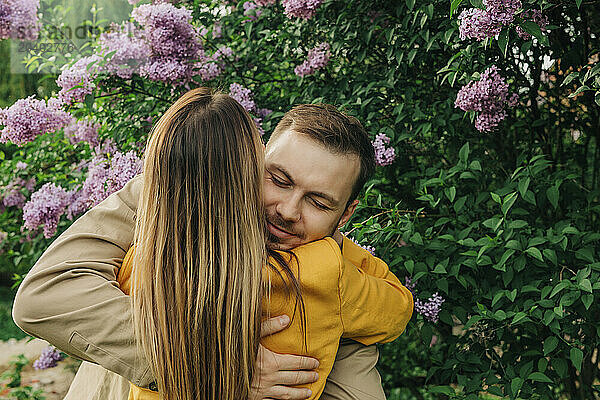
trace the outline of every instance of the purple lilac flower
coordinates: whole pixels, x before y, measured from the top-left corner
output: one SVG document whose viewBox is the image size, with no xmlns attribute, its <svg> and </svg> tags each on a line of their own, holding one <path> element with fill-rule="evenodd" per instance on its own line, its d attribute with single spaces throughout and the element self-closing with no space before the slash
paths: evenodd
<svg viewBox="0 0 600 400">
<path fill-rule="evenodd" d="M 45 133 L 53 132 L 71 122 L 73 118 L 70 114 L 61 109 L 60 102 L 56 99 L 51 99 L 47 102 L 43 100 L 37 100 L 31 96 L 26 98 L 18 100 L 11 106 L 4 109 L 0 109 L 0 124 L 5 126 L 0 132 L 0 143 L 10 141 L 19 146 L 34 140 L 36 137 Z"/>
<path fill-rule="evenodd" d="M 222 37 L 222 25 L 218 22 L 216 22 L 213 26 L 212 31 L 212 35 L 213 39 L 217 39 Z"/>
<path fill-rule="evenodd" d="M 87 142 L 93 148 L 99 144 L 98 131 L 100 124 L 85 120 L 76 120 L 64 128 L 64 133 L 69 140 L 72 145 L 79 142 Z"/>
<path fill-rule="evenodd" d="M 192 18 L 191 11 L 183 7 L 178 8 L 168 3 L 142 5 L 132 11 L 133 18 L 144 28 L 143 33 L 150 49 L 152 56 L 150 62 L 142 68 L 141 74 L 152 80 L 173 84 L 184 84 L 192 78 L 195 66 L 191 61 L 201 56 L 202 47 L 200 41 L 200 33 L 191 23 Z"/>
<path fill-rule="evenodd" d="M 56 366 L 58 361 L 60 361 L 64 358 L 60 351 L 53 346 L 47 346 L 42 352 L 40 357 L 33 363 L 33 367 L 37 370 L 52 368 Z"/>
<path fill-rule="evenodd" d="M 4 207 L 16 207 L 20 209 L 25 205 L 26 199 L 25 195 L 21 192 L 20 187 L 15 185 L 10 184 L 6 187 L 3 199 L 3 203 Z"/>
<path fill-rule="evenodd" d="M 255 3 L 259 6 L 264 7 L 274 5 L 276 2 L 276 0 L 254 0 L 254 4 Z"/>
<path fill-rule="evenodd" d="M 39 190 L 32 194 L 31 199 L 24 205 L 23 210 L 24 227 L 32 231 L 37 229 L 41 225 L 43 225 L 44 237 L 49 238 L 55 234 L 60 217 L 64 212 L 70 200 L 69 196 L 63 188 L 52 183 L 45 183 Z"/>
<path fill-rule="evenodd" d="M 0 3 L 0 40 L 5 39 L 34 40 L 38 38 L 40 26 L 37 13 L 39 8 L 39 0 L 2 0 Z"/>
<path fill-rule="evenodd" d="M 253 95 L 250 89 L 244 87 L 237 83 L 232 83 L 230 86 L 230 91 L 229 95 L 234 99 L 240 103 L 244 109 L 245 109 L 249 112 L 254 112 L 256 109 L 256 105 L 253 99 Z"/>
<path fill-rule="evenodd" d="M 97 62 L 103 58 L 97 55 L 86 57 L 79 60 L 70 67 L 63 69 L 56 82 L 61 89 L 57 97 L 66 104 L 72 104 L 78 102 L 82 102 L 87 94 L 91 94 L 95 86 L 93 81 L 97 73 L 98 68 L 96 64 L 88 68 L 92 62 Z"/>
<path fill-rule="evenodd" d="M 22 161 L 18 161 L 16 164 L 16 168 L 21 170 L 25 170 L 28 166 L 28 164 Z"/>
<path fill-rule="evenodd" d="M 22 186 L 26 188 L 27 191 L 32 192 L 33 192 L 34 189 L 36 184 L 36 178 L 34 177 L 32 177 L 25 182 L 21 178 Z"/>
<path fill-rule="evenodd" d="M 328 43 L 324 42 L 312 49 L 308 52 L 307 59 L 301 64 L 295 67 L 294 71 L 296 75 L 302 77 L 313 74 L 319 69 L 325 67 L 328 63 L 331 56 L 330 50 L 330 46 Z"/>
<path fill-rule="evenodd" d="M 244 11 L 244 15 L 248 17 L 250 21 L 256 21 L 260 16 L 262 13 L 262 11 L 254 1 L 246 1 L 243 5 Z M 242 21 L 244 22 L 248 21 L 247 19 L 246 21 Z"/>
<path fill-rule="evenodd" d="M 505 81 L 499 74 L 497 66 L 491 66 L 482 74 L 480 81 L 472 81 L 460 89 L 455 102 L 455 106 L 465 111 L 473 111 L 481 113 L 476 117 L 475 128 L 481 132 L 491 132 L 507 115 L 506 106 L 513 107 L 518 103 L 518 96 L 516 93 L 509 96 L 508 85 Z"/>
<path fill-rule="evenodd" d="M 110 162 L 105 156 L 107 153 L 96 155 L 88 164 L 88 174 L 80 190 L 71 192 L 71 201 L 67 209 L 67 219 L 72 220 L 74 216 L 78 215 L 97 205 L 105 199 L 111 194 L 121 189 L 127 182 L 138 174 L 142 172 L 143 161 L 132 151 L 124 154 L 116 150 Z"/>
<path fill-rule="evenodd" d="M 116 152 L 112 158 L 110 168 L 107 177 L 107 189 L 109 195 L 119 190 L 130 180 L 142 172 L 143 162 L 136 154 L 134 151 L 130 151 L 124 154 L 120 152 Z"/>
<path fill-rule="evenodd" d="M 526 11 L 521 14 L 521 18 L 525 21 L 530 20 L 537 24 L 540 28 L 542 32 L 546 32 L 546 27 L 548 24 L 548 20 L 547 16 L 543 16 L 541 10 L 534 10 Z M 519 25 L 515 29 L 519 37 L 523 39 L 523 40 L 527 40 L 531 39 L 531 35 L 523 30 Z"/>
<path fill-rule="evenodd" d="M 101 33 L 98 43 L 102 54 L 114 53 L 102 68 L 102 70 L 110 74 L 114 74 L 123 79 L 129 79 L 135 73 L 139 73 L 140 66 L 144 64 L 150 56 L 151 50 L 143 36 L 143 33 L 132 24 L 124 24 L 120 26 L 112 25 L 113 31 Z"/>
<path fill-rule="evenodd" d="M 256 110 L 256 113 L 260 118 L 264 118 L 269 115 L 274 111 L 266 108 L 260 108 Z"/>
<path fill-rule="evenodd" d="M 500 33 L 503 27 L 512 23 L 516 12 L 521 8 L 521 0 L 483 0 L 484 10 L 473 8 L 465 10 L 457 17 L 460 21 L 459 31 L 461 39 L 473 38 L 477 40 L 483 40 L 490 37 L 493 37 Z"/>
<path fill-rule="evenodd" d="M 282 0 L 282 4 L 284 7 L 284 12 L 288 18 L 298 17 L 307 20 L 313 17 L 316 13 L 317 9 L 321 4 L 324 0 Z"/>
<path fill-rule="evenodd" d="M 390 144 L 391 139 L 383 133 L 379 133 L 376 137 L 372 143 L 375 150 L 375 154 L 376 164 L 380 166 L 386 166 L 392 164 L 395 158 L 395 149 L 392 147 L 385 147 Z"/>
<path fill-rule="evenodd" d="M 417 298 L 414 302 L 414 307 L 415 311 L 423 315 L 423 317 L 433 323 L 437 323 L 438 319 L 438 315 L 441 310 L 442 305 L 445 300 L 436 292 L 425 302 Z"/>
</svg>

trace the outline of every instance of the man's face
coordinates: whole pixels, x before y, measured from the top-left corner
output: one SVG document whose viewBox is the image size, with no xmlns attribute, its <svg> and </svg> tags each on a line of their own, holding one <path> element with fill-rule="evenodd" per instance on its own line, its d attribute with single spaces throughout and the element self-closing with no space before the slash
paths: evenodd
<svg viewBox="0 0 600 400">
<path fill-rule="evenodd" d="M 267 144 L 265 156 L 265 176 L 264 193 L 270 242 L 277 248 L 286 250 L 331 235 L 335 229 L 345 224 L 355 210 L 358 200 L 346 207 L 359 172 L 360 161 L 358 156 L 352 154 L 342 155 L 332 153 L 321 144 L 305 135 L 296 133 L 288 129 Z"/>
</svg>

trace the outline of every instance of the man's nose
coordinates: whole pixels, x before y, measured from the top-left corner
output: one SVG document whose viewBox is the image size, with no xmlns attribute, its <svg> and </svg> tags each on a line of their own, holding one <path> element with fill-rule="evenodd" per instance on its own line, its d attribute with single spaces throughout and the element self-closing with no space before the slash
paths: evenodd
<svg viewBox="0 0 600 400">
<path fill-rule="evenodd" d="M 277 204 L 276 210 L 281 218 L 287 221 L 294 222 L 299 222 L 301 214 L 300 209 L 300 205 L 301 197 L 295 194 L 291 194 Z"/>
</svg>

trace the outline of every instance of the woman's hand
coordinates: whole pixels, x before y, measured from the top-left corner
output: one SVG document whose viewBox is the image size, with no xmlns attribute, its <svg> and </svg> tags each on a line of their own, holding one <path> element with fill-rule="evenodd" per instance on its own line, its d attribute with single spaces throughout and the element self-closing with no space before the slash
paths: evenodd
<svg viewBox="0 0 600 400">
<path fill-rule="evenodd" d="M 312 393 L 309 389 L 301 388 L 294 388 L 289 386 L 315 382 L 318 378 L 318 374 L 312 370 L 318 367 L 318 360 L 308 357 L 274 353 L 260 344 L 249 400 L 280 399 L 300 400 L 309 398 Z M 261 337 L 267 336 L 285 329 L 291 321 L 287 315 L 271 318 L 263 322 L 261 328 Z"/>
</svg>

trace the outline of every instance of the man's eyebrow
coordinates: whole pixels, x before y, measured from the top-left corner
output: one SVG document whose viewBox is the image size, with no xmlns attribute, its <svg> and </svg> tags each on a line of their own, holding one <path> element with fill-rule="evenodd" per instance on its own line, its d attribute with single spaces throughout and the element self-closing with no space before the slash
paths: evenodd
<svg viewBox="0 0 600 400">
<path fill-rule="evenodd" d="M 319 197 L 329 202 L 332 207 L 337 207 L 338 203 L 333 197 L 325 193 L 321 192 L 310 191 L 309 194 L 310 195 Z"/>
<path fill-rule="evenodd" d="M 271 167 L 282 173 L 288 180 L 292 185 L 295 184 L 293 180 L 290 175 L 284 167 L 276 164 L 275 164 Z"/>
</svg>

